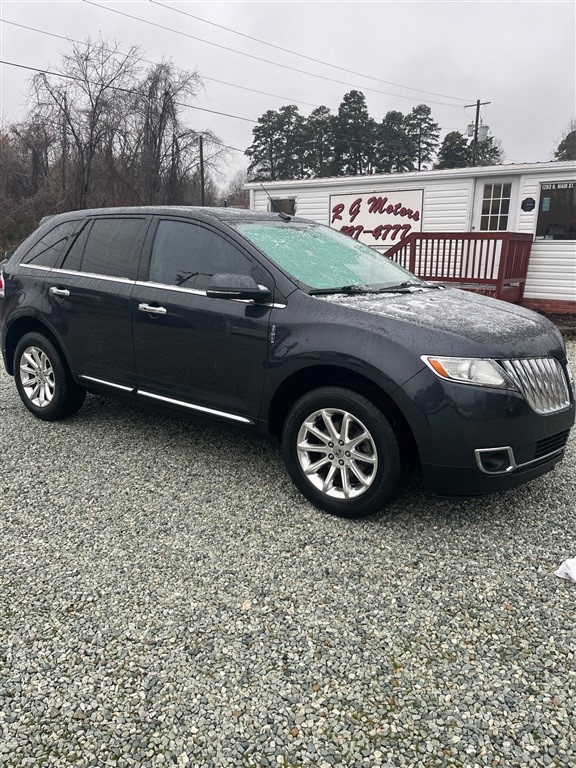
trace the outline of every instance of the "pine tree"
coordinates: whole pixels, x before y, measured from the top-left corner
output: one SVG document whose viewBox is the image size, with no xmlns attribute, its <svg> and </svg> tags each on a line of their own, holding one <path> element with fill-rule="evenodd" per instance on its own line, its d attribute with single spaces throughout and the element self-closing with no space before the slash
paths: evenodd
<svg viewBox="0 0 576 768">
<path fill-rule="evenodd" d="M 253 131 L 254 143 L 245 151 L 250 160 L 248 172 L 253 174 L 255 179 L 270 180 L 285 180 L 305 177 L 306 142 L 305 131 L 305 120 L 299 113 L 296 105 L 288 105 L 280 108 L 277 112 L 269 110 L 262 115 Z"/>
<path fill-rule="evenodd" d="M 471 151 L 466 138 L 463 134 L 457 131 L 446 133 L 438 154 L 438 160 L 434 167 L 438 169 L 463 168 L 471 165 Z"/>
<path fill-rule="evenodd" d="M 554 153 L 554 159 L 558 161 L 576 160 L 576 128 L 567 133 L 561 141 Z"/>
<path fill-rule="evenodd" d="M 364 94 L 356 90 L 352 90 L 344 96 L 339 108 L 335 123 L 335 134 L 334 175 L 360 175 L 369 171 L 373 154 L 373 145 L 375 130 L 375 123 L 368 113 Z"/>
<path fill-rule="evenodd" d="M 418 150 L 415 141 L 408 133 L 405 126 L 405 117 L 400 111 L 389 111 L 381 122 L 376 128 L 376 134 L 374 158 L 375 171 L 384 173 L 410 171 L 415 169 L 413 159 Z"/>
<path fill-rule="evenodd" d="M 312 111 L 305 125 L 306 160 L 305 165 L 307 175 L 314 177 L 323 177 L 331 175 L 334 171 L 333 165 L 334 151 L 334 117 L 327 106 L 320 106 Z"/>
<path fill-rule="evenodd" d="M 435 155 L 439 142 L 440 127 L 431 117 L 431 108 L 423 103 L 413 108 L 410 113 L 406 116 L 405 121 L 406 129 L 409 136 L 414 140 L 416 147 L 416 153 L 414 160 L 416 166 L 418 170 L 424 168 L 427 164 L 431 164 Z"/>
<path fill-rule="evenodd" d="M 296 105 L 282 106 L 279 111 L 278 129 L 281 137 L 278 142 L 278 150 L 277 179 L 284 179 L 305 178 L 306 139 L 305 134 L 305 119 L 300 114 Z"/>
<path fill-rule="evenodd" d="M 248 170 L 256 179 L 267 180 L 276 180 L 277 147 L 276 143 L 279 137 L 279 120 L 278 113 L 272 110 L 267 110 L 258 120 L 257 124 L 253 130 L 253 140 L 252 144 L 245 153 L 250 159 Z"/>
<path fill-rule="evenodd" d="M 491 136 L 483 141 L 478 142 L 476 153 L 476 166 L 488 166 L 501 164 L 504 159 L 504 152 L 500 141 Z"/>
</svg>

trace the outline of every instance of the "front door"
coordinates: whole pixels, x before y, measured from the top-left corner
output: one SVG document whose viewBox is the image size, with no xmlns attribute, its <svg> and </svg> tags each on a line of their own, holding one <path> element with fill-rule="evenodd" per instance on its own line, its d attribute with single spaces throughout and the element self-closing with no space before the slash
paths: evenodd
<svg viewBox="0 0 576 768">
<path fill-rule="evenodd" d="M 202 224 L 173 219 L 160 219 L 153 244 L 148 281 L 137 282 L 132 297 L 132 316 L 139 396 L 189 410 L 196 413 L 244 423 L 257 422 L 263 388 L 268 341 L 270 306 L 208 297 L 205 290 L 213 274 L 248 274 L 273 290 L 272 277 L 222 234 Z"/>
</svg>

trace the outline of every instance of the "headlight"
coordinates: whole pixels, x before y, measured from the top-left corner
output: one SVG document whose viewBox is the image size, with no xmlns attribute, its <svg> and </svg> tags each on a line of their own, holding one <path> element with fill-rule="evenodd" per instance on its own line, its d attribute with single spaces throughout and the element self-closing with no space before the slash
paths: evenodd
<svg viewBox="0 0 576 768">
<path fill-rule="evenodd" d="M 568 362 L 566 363 L 569 382 L 571 386 L 573 394 L 576 396 L 576 388 L 573 374 L 571 368 L 570 363 Z"/>
<path fill-rule="evenodd" d="M 495 388 L 516 389 L 516 387 L 503 370 L 494 360 L 487 359 L 465 358 L 421 356 L 421 358 L 436 375 L 443 379 L 479 386 L 483 386 Z"/>
</svg>

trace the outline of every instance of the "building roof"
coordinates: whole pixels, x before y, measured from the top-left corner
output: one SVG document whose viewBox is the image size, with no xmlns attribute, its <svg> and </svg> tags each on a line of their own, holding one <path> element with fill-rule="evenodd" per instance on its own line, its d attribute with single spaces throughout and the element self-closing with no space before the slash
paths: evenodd
<svg viewBox="0 0 576 768">
<path fill-rule="evenodd" d="M 263 181 L 266 190 L 288 187 L 317 186 L 341 186 L 359 185 L 366 186 L 368 182 L 397 181 L 416 181 L 421 182 L 428 179 L 516 175 L 553 174 L 572 174 L 576 182 L 576 161 L 552 161 L 546 162 L 482 166 L 453 169 L 413 171 L 398 173 L 376 174 L 356 176 L 320 177 L 308 179 L 297 179 L 277 181 Z M 261 182 L 247 182 L 244 186 L 247 189 L 258 191 L 262 189 Z"/>
</svg>

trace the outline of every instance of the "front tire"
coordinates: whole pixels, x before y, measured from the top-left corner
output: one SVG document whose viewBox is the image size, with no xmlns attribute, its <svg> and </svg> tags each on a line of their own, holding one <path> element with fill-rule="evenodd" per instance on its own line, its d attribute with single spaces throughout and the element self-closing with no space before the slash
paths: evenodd
<svg viewBox="0 0 576 768">
<path fill-rule="evenodd" d="M 400 449 L 395 433 L 385 416 L 371 401 L 353 391 L 338 387 L 325 387 L 308 392 L 294 404 L 285 421 L 282 436 L 282 446 L 286 465 L 292 480 L 305 497 L 321 509 L 335 515 L 350 518 L 362 518 L 382 510 L 397 490 L 401 473 Z"/>
<path fill-rule="evenodd" d="M 84 389 L 75 383 L 65 361 L 50 339 L 38 332 L 24 334 L 16 347 L 14 359 L 14 375 L 17 389 L 23 403 L 30 412 L 38 418 L 49 421 L 64 419 L 77 412 L 82 406 L 86 393 Z"/>
</svg>

